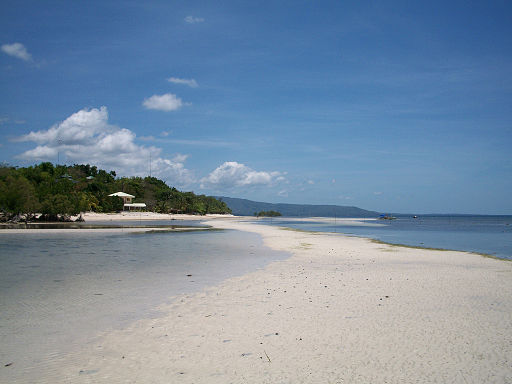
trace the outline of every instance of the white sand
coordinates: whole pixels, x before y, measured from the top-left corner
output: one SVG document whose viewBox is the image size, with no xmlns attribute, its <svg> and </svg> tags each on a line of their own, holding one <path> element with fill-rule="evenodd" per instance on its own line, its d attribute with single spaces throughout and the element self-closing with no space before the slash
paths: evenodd
<svg viewBox="0 0 512 384">
<path fill-rule="evenodd" d="M 214 226 L 239 229 L 260 233 L 269 247 L 291 252 L 292 257 L 250 274 L 228 280 L 201 293 L 177 297 L 172 305 L 161 308 L 167 314 L 161 318 L 142 320 L 125 329 L 104 335 L 60 363 L 62 370 L 45 381 L 73 383 L 268 383 L 512 383 L 512 264 L 506 261 L 491 259 L 468 253 L 424 250 L 383 245 L 364 239 L 347 237 L 337 234 L 314 234 L 240 222 L 236 219 L 218 220 L 208 222 Z"/>
<path fill-rule="evenodd" d="M 39 382 L 102 383 L 372 383 L 512 383 L 512 264 L 508 261 L 497 260 L 461 252 L 433 251 L 383 245 L 368 240 L 333 234 L 316 234 L 248 223 L 246 218 L 212 214 L 205 223 L 221 228 L 231 228 L 259 233 L 269 247 L 290 252 L 292 256 L 285 261 L 273 263 L 263 270 L 229 280 L 202 293 L 177 297 L 172 305 L 160 308 L 166 315 L 160 318 L 142 320 L 125 329 L 100 336 L 56 364 L 60 368 L 42 373 Z M 153 220 L 169 220 L 169 215 L 133 212 L 113 215 L 103 214 L 86 214 L 86 221 Z M 205 216 L 171 215 L 178 220 L 205 220 Z M 16 369 L 14 365 L 2 369 Z"/>
<path fill-rule="evenodd" d="M 119 213 L 102 213 L 88 212 L 82 215 L 82 216 L 86 222 L 95 221 L 125 221 L 148 220 L 203 220 L 206 218 L 234 218 L 234 215 L 219 215 L 211 214 L 202 216 L 198 215 L 178 214 L 164 214 L 152 212 L 146 212 L 124 211 Z"/>
</svg>

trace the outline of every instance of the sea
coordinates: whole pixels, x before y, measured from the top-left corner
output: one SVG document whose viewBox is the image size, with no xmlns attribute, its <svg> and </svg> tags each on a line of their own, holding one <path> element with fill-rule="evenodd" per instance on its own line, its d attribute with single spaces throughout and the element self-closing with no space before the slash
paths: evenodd
<svg viewBox="0 0 512 384">
<path fill-rule="evenodd" d="M 365 219 L 356 219 L 350 220 L 335 218 L 326 218 L 315 220 L 287 218 L 278 218 L 258 220 L 256 222 L 310 231 L 325 232 L 336 232 L 354 236 L 370 238 L 393 244 L 419 247 L 466 251 L 484 254 L 499 258 L 512 260 L 512 216 L 455 215 L 431 215 L 414 217 L 410 215 L 406 216 L 398 216 L 393 220 Z"/>
<path fill-rule="evenodd" d="M 13 233 L 0 233 L 0 382 L 19 383 L 45 382 L 42 377 L 61 381 L 54 375 L 60 358 L 94 341 L 97 336 L 126 326 L 140 319 L 161 316 L 158 306 L 172 302 L 175 295 L 197 292 L 207 286 L 212 286 L 228 278 L 241 275 L 262 268 L 272 261 L 285 259 L 289 254 L 274 251 L 264 246 L 260 237 L 255 234 L 230 230 L 206 230 L 183 232 L 152 232 L 140 233 L 98 232 Z M 108 223 L 110 227 L 118 225 L 133 226 L 175 225 L 176 222 L 142 222 L 129 223 Z"/>
</svg>

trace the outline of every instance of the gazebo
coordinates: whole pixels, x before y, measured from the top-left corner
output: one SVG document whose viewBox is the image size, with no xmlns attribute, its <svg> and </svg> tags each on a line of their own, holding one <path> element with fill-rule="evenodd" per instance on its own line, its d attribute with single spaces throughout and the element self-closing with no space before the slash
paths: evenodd
<svg viewBox="0 0 512 384">
<path fill-rule="evenodd" d="M 146 203 L 132 203 L 132 199 L 136 198 L 135 197 L 135 196 L 128 194 L 124 192 L 118 192 L 108 195 L 111 197 L 121 197 L 123 200 L 123 204 L 124 202 L 123 208 L 126 209 L 131 210 L 132 208 L 137 209 L 142 209 L 146 207 Z"/>
</svg>

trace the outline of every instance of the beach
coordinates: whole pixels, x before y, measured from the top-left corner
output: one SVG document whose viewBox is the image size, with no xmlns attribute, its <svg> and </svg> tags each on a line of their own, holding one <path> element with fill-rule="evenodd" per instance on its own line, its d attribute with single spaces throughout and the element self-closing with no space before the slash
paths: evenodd
<svg viewBox="0 0 512 384">
<path fill-rule="evenodd" d="M 252 223 L 238 217 L 197 217 L 214 228 L 252 232 L 261 236 L 265 245 L 273 250 L 287 252 L 290 256 L 242 276 L 234 277 L 196 293 L 178 295 L 156 309 L 159 316 L 139 320 L 120 329 L 104 333 L 58 360 L 53 371 L 39 382 L 92 383 L 447 383 L 512 383 L 512 262 L 463 252 L 430 250 L 387 245 L 366 239 L 335 234 L 305 232 Z M 1 370 L 17 369 L 13 364 Z"/>
</svg>

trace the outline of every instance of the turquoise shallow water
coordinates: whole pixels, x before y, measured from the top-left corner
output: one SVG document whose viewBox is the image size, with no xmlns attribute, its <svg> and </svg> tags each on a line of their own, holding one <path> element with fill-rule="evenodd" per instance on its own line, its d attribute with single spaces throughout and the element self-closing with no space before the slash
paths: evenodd
<svg viewBox="0 0 512 384">
<path fill-rule="evenodd" d="M 483 253 L 506 259 L 512 259 L 512 216 L 426 216 L 415 218 L 408 216 L 400 216 L 395 220 L 377 220 L 349 222 L 328 218 L 319 222 L 315 221 L 297 221 L 284 218 L 260 221 L 267 224 L 284 226 L 311 231 L 330 232 L 337 232 L 380 240 L 389 243 L 423 247 L 448 249 Z"/>
<path fill-rule="evenodd" d="M 80 346 L 91 342 L 97 334 L 120 328 L 138 319 L 159 316 L 156 307 L 170 301 L 174 295 L 198 291 L 232 276 L 237 276 L 263 267 L 270 262 L 286 258 L 287 254 L 273 251 L 263 246 L 259 235 L 235 231 L 218 231 L 134 233 L 76 233 L 46 233 L 0 234 L 0 364 L 14 363 L 9 368 L 0 370 L 0 382 L 37 382 L 38 374 L 51 369 L 59 357 Z"/>
</svg>

